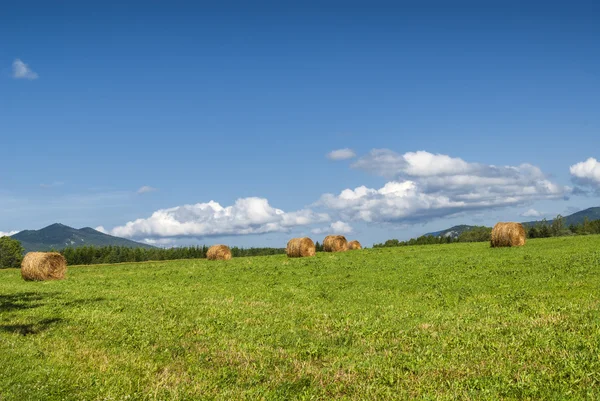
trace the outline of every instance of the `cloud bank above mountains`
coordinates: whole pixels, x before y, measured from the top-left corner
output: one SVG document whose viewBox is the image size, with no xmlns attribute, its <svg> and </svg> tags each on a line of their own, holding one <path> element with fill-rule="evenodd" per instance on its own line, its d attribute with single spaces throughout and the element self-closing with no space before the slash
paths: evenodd
<svg viewBox="0 0 600 401">
<path fill-rule="evenodd" d="M 207 237 L 233 235 L 264 234 L 274 232 L 286 232 L 297 227 L 329 221 L 330 217 L 325 213 L 318 213 L 312 210 L 305 209 L 292 212 L 288 212 L 272 207 L 266 198 L 252 197 L 237 199 L 233 205 L 224 207 L 212 200 L 206 203 L 200 203 L 157 210 L 149 218 L 141 218 L 116 227 L 109 232 L 113 235 L 132 238 L 189 237 Z"/>
<path fill-rule="evenodd" d="M 501 207 L 521 205 L 540 200 L 564 199 L 570 192 L 570 188 L 562 186 L 549 180 L 538 167 L 528 164 L 522 164 L 518 166 L 498 166 L 467 162 L 459 158 L 422 151 L 399 154 L 388 149 L 374 149 L 367 155 L 362 157 L 351 166 L 390 179 L 382 188 L 369 188 L 365 186 L 342 190 L 339 194 L 324 194 L 317 203 L 330 210 L 337 211 L 344 220 L 372 222 L 392 222 L 416 223 L 471 210 L 493 209 Z"/>
<path fill-rule="evenodd" d="M 300 210 L 288 212 L 272 206 L 266 198 L 258 197 L 239 198 L 233 205 L 223 206 L 216 201 L 212 201 L 157 210 L 150 216 L 125 223 L 107 232 L 117 236 L 157 241 L 162 238 L 199 237 L 213 237 L 235 235 L 248 235 L 308 229 L 314 234 L 332 232 L 347 233 L 354 232 L 350 222 L 377 223 L 399 223 L 408 224 L 424 222 L 461 213 L 530 204 L 535 201 L 565 199 L 572 192 L 571 188 L 552 181 L 537 167 L 526 163 L 515 166 L 499 166 L 465 161 L 460 158 L 420 151 L 400 154 L 388 149 L 374 149 L 367 154 L 357 159 L 351 164 L 351 168 L 365 171 L 388 180 L 381 188 L 371 188 L 365 185 L 344 189 L 336 194 L 325 193 L 313 204 Z M 328 158 L 339 160 L 354 158 L 354 153 L 347 148 L 329 153 Z M 576 172 L 585 171 L 588 178 L 590 169 L 588 165 L 584 169 L 577 167 Z M 329 226 L 314 227 L 325 221 Z"/>
</svg>

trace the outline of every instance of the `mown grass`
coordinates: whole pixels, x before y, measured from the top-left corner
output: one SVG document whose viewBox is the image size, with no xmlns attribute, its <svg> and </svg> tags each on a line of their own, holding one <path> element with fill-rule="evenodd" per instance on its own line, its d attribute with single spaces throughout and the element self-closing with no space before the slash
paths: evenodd
<svg viewBox="0 0 600 401">
<path fill-rule="evenodd" d="M 0 270 L 0 400 L 165 400 L 412 399 L 600 399 L 600 236 L 531 240 L 524 248 L 490 249 L 488 244 L 456 244 L 367 250 L 336 254 L 319 253 L 315 258 L 288 259 L 284 256 L 241 258 L 223 262 L 200 260 L 79 267 L 71 267 L 65 281 L 38 283 L 21 281 L 18 270 Z"/>
</svg>

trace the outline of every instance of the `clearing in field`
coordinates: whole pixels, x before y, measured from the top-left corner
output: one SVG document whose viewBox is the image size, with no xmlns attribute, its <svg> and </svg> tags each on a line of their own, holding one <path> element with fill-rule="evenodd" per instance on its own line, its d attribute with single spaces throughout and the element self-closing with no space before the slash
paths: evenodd
<svg viewBox="0 0 600 401">
<path fill-rule="evenodd" d="M 318 253 L 315 257 L 290 259 L 284 255 L 216 261 L 196 260 L 81 267 L 70 267 L 65 281 L 23 282 L 17 269 L 0 271 L 0 400 L 168 400 L 409 399 L 600 399 L 600 236 L 528 240 L 526 247 L 493 249 L 486 243 L 391 248 L 338 253 Z"/>
</svg>

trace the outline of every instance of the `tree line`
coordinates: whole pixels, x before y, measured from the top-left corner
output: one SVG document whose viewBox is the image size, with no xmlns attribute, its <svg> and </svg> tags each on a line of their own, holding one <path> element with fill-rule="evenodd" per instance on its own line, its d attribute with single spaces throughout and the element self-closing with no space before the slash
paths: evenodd
<svg viewBox="0 0 600 401">
<path fill-rule="evenodd" d="M 67 261 L 67 265 L 85 265 L 115 263 L 170 260 L 183 259 L 198 259 L 205 258 L 209 247 L 205 246 L 175 247 L 177 248 L 132 248 L 120 246 L 106 246 L 102 247 L 86 246 L 74 248 L 66 248 L 60 251 Z M 273 255 L 285 253 L 285 248 L 249 248 L 231 247 L 232 257 L 256 256 Z"/>
<path fill-rule="evenodd" d="M 545 219 L 525 229 L 527 238 L 542 238 L 575 235 L 581 235 L 600 234 L 600 219 L 590 221 L 587 217 L 581 224 L 572 224 L 567 226 L 563 216 L 559 215 L 550 222 Z M 456 236 L 442 236 L 436 237 L 429 235 L 422 236 L 405 241 L 400 241 L 396 239 L 391 239 L 379 244 L 374 244 L 373 248 L 420 245 L 443 244 L 461 242 L 485 242 L 490 240 L 492 228 L 483 226 L 477 226 Z"/>
<path fill-rule="evenodd" d="M 158 261 L 182 259 L 197 259 L 206 258 L 208 246 L 198 246 L 167 248 L 133 248 L 121 246 L 84 246 L 75 248 L 69 247 L 57 251 L 65 257 L 68 265 L 85 265 Z M 20 267 L 25 251 L 18 240 L 7 237 L 0 237 L 0 268 Z M 231 247 L 232 257 L 239 257 L 285 254 L 285 248 L 253 247 L 249 248 Z M 316 242 L 316 250 L 320 252 L 324 249 L 322 244 Z"/>
<path fill-rule="evenodd" d="M 85 246 L 74 248 L 67 248 L 57 251 L 65 257 L 68 265 L 86 265 L 130 262 L 159 261 L 181 259 L 195 259 L 206 258 L 208 246 L 197 246 L 170 248 L 132 248 L 120 246 Z M 7 237 L 0 237 L 0 268 L 20 267 L 25 251 L 18 240 Z M 232 257 L 256 256 L 273 255 L 285 253 L 285 248 L 249 248 L 231 247 Z"/>
<path fill-rule="evenodd" d="M 373 245 L 374 248 L 421 245 L 446 244 L 460 242 L 481 242 L 490 240 L 491 228 L 483 226 L 478 226 L 461 233 L 456 237 L 452 236 L 439 236 L 425 235 L 405 241 L 400 241 L 397 239 L 392 239 L 388 240 L 383 243 Z"/>
<path fill-rule="evenodd" d="M 180 247 L 172 248 L 132 248 L 120 246 L 106 246 L 102 247 L 88 246 L 73 248 L 66 248 L 60 251 L 67 261 L 67 265 L 85 265 L 115 263 L 170 260 L 183 259 L 197 259 L 206 258 L 208 247 L 205 245 L 201 246 Z M 246 248 L 240 247 L 231 247 L 232 257 L 266 256 L 270 255 L 285 254 L 286 248 L 257 247 Z M 315 245 L 317 251 L 323 251 L 323 246 L 318 241 Z"/>
</svg>

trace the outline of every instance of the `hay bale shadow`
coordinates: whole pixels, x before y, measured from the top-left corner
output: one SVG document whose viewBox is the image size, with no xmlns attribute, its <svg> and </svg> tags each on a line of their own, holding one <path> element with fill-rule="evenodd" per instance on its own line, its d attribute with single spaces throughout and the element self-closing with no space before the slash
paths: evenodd
<svg viewBox="0 0 600 401">
<path fill-rule="evenodd" d="M 4 295 L 6 294 L 0 294 L 0 312 L 7 312 L 35 308 L 39 306 L 43 305 L 43 300 L 45 296 L 54 294 L 50 293 L 46 293 L 26 292 L 21 293 Z"/>
<path fill-rule="evenodd" d="M 45 300 L 49 298 L 57 298 L 60 302 L 62 295 L 56 292 L 45 293 L 29 292 L 22 292 L 24 293 L 8 294 L 0 294 L 0 312 L 8 312 L 17 311 L 35 308 L 42 306 L 46 304 Z M 93 297 L 89 298 L 79 298 L 60 303 L 61 306 L 66 307 L 80 306 L 82 305 L 105 301 L 107 299 L 103 297 Z"/>
<path fill-rule="evenodd" d="M 37 322 L 29 324 L 2 325 L 0 325 L 0 331 L 8 332 L 17 334 L 25 336 L 30 335 L 34 335 L 49 329 L 50 327 L 64 320 L 60 318 L 50 318 L 48 319 L 43 319 Z"/>
<path fill-rule="evenodd" d="M 78 306 L 95 303 L 98 302 L 102 302 L 106 300 L 106 298 L 102 297 L 95 297 L 93 298 L 85 298 L 75 299 L 70 301 L 64 302 L 60 305 L 69 307 L 70 306 Z"/>
</svg>

